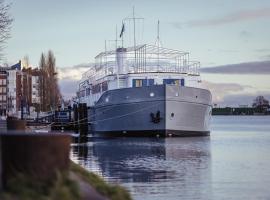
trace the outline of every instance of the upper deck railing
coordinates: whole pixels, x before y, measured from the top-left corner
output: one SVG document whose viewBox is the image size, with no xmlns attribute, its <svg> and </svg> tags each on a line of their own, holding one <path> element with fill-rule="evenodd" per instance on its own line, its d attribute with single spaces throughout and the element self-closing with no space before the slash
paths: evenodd
<svg viewBox="0 0 270 200">
<path fill-rule="evenodd" d="M 199 75 L 200 62 L 194 61 L 190 61 L 188 52 L 179 51 L 146 44 L 134 47 L 126 48 L 119 48 L 116 50 L 103 52 L 95 57 L 96 62 L 91 67 L 88 71 L 83 74 L 83 79 L 93 80 L 97 80 L 104 77 L 108 75 L 124 74 L 141 73 L 179 73 L 191 75 Z"/>
</svg>

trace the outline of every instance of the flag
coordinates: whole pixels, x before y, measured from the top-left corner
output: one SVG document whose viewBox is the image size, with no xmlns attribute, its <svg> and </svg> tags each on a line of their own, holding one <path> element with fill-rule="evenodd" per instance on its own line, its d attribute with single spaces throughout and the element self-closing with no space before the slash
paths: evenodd
<svg viewBox="0 0 270 200">
<path fill-rule="evenodd" d="M 123 22 L 122 27 L 120 35 L 120 39 L 122 37 L 125 30 L 125 24 Z"/>
</svg>

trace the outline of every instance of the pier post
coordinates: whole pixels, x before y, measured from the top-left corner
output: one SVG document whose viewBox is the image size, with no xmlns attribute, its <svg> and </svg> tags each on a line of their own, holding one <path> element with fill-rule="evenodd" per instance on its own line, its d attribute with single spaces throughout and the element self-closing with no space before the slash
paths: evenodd
<svg viewBox="0 0 270 200">
<path fill-rule="evenodd" d="M 10 117 L 8 117 L 7 120 L 7 130 L 10 131 L 20 131 L 22 132 L 26 130 L 26 122 L 25 120 L 21 120 L 16 118 Z"/>
<path fill-rule="evenodd" d="M 78 111 L 79 109 L 79 126 L 80 138 L 80 142 L 84 143 L 87 142 L 88 126 L 87 108 L 87 105 L 84 103 L 80 103 L 79 106 Z"/>
</svg>

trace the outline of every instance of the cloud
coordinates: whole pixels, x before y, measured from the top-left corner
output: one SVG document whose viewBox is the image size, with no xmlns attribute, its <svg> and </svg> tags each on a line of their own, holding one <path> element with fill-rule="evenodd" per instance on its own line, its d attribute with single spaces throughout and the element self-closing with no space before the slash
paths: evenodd
<svg viewBox="0 0 270 200">
<path fill-rule="evenodd" d="M 244 86 L 239 84 L 233 83 L 216 83 L 205 81 L 202 82 L 202 87 L 211 91 L 213 100 L 213 102 L 223 102 L 226 95 L 233 94 L 237 93 L 242 92 L 247 88 L 249 88 L 249 86 Z"/>
<path fill-rule="evenodd" d="M 257 96 L 261 95 L 270 100 L 270 92 L 268 91 L 264 91 L 253 90 L 251 89 L 255 89 L 250 86 L 246 85 L 242 85 L 234 83 L 216 83 L 204 81 L 203 84 L 203 88 L 209 89 L 211 91 L 212 95 L 212 102 L 217 104 L 222 107 L 227 106 L 232 106 L 247 105 L 251 106 L 253 101 Z"/>
<path fill-rule="evenodd" d="M 240 37 L 242 37 L 246 38 L 251 37 L 252 34 L 249 32 L 245 30 L 244 30 L 240 32 Z"/>
<path fill-rule="evenodd" d="M 266 52 L 270 52 L 270 48 L 263 48 L 259 49 L 255 49 L 255 52 L 260 52 L 258 53 L 262 52 L 265 53 Z"/>
<path fill-rule="evenodd" d="M 180 29 L 184 26 L 193 27 L 203 27 L 218 26 L 232 23 L 248 21 L 257 19 L 262 18 L 270 17 L 270 9 L 268 6 L 267 8 L 263 8 L 251 10 L 244 10 L 232 13 L 219 17 L 218 17 L 211 19 L 205 19 L 193 20 L 183 23 L 179 22 L 175 22 L 171 23 L 174 27 Z"/>
<path fill-rule="evenodd" d="M 270 60 L 266 60 L 268 61 L 249 62 L 245 63 L 233 64 L 219 66 L 213 67 L 201 68 L 201 70 L 199 70 L 203 73 L 211 73 L 230 74 L 265 74 L 270 74 Z"/>
<path fill-rule="evenodd" d="M 76 96 L 76 92 L 78 89 L 78 84 L 79 86 L 78 80 L 72 79 L 61 79 L 63 80 L 59 80 L 59 85 L 61 93 L 65 99 L 69 99 L 75 96 Z"/>
<path fill-rule="evenodd" d="M 62 68 L 58 68 L 59 85 L 61 92 L 65 99 L 70 99 L 70 98 L 75 96 L 78 89 L 79 80 L 81 79 L 83 73 L 87 71 L 91 66 L 91 64 L 87 63 L 83 63 L 85 64 L 74 65 L 76 66 Z"/>
<path fill-rule="evenodd" d="M 236 94 L 228 95 L 224 97 L 223 102 L 220 102 L 219 105 L 222 106 L 236 106 L 236 107 L 240 105 L 245 105 L 252 106 L 252 104 L 254 100 L 257 96 L 263 96 L 267 99 L 270 100 L 270 93 L 268 92 L 259 91 L 256 93 L 252 93 L 240 94 Z"/>
<path fill-rule="evenodd" d="M 60 80 L 65 79 L 69 79 L 80 80 L 83 73 L 87 71 L 91 66 L 91 64 L 78 64 L 80 65 L 76 65 L 72 67 L 58 68 L 58 76 Z"/>
</svg>

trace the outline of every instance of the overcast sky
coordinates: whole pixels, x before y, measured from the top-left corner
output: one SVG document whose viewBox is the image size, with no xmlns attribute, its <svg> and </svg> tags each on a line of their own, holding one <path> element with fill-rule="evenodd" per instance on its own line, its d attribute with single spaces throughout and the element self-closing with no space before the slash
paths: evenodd
<svg viewBox="0 0 270 200">
<path fill-rule="evenodd" d="M 270 95 L 269 67 L 270 53 L 270 0 L 247 0 L 243 1 L 227 0 L 205 0 L 201 1 L 195 0 L 184 1 L 180 0 L 144 0 L 120 0 L 114 1 L 96 0 L 48 0 L 44 1 L 30 0 L 5 0 L 12 3 L 11 14 L 15 20 L 12 29 L 12 37 L 8 42 L 5 50 L 6 58 L 3 62 L 14 63 L 27 54 L 32 65 L 38 65 L 41 52 L 51 49 L 56 54 L 57 66 L 68 74 L 65 68 L 70 67 L 73 74 L 73 80 L 77 79 L 85 68 L 78 69 L 80 65 L 94 61 L 94 56 L 104 49 L 104 41 L 115 39 L 115 30 L 117 25 L 119 35 L 122 19 L 132 15 L 132 6 L 135 6 L 136 15 L 145 19 L 137 24 L 137 42 L 154 44 L 157 33 L 156 28 L 158 18 L 160 21 L 160 37 L 164 47 L 187 51 L 191 52 L 191 59 L 200 61 L 202 65 L 202 78 L 209 85 L 217 84 L 228 87 L 231 91 L 223 90 L 217 90 L 220 94 L 214 93 L 214 101 L 226 104 L 225 100 L 231 103 L 230 96 L 234 98 L 238 95 L 243 95 L 243 102 L 245 97 L 260 94 Z M 127 23 L 126 44 L 130 43 L 131 39 Z M 62 89 L 68 85 L 62 73 Z M 64 88 L 64 95 L 70 96 L 73 92 Z M 207 67 L 215 67 L 211 70 L 203 69 Z M 237 89 L 230 84 L 240 85 Z M 107 46 L 113 46 L 112 42 Z M 241 102 L 234 101 L 239 105 Z M 246 98 L 247 102 L 251 100 Z"/>
</svg>

